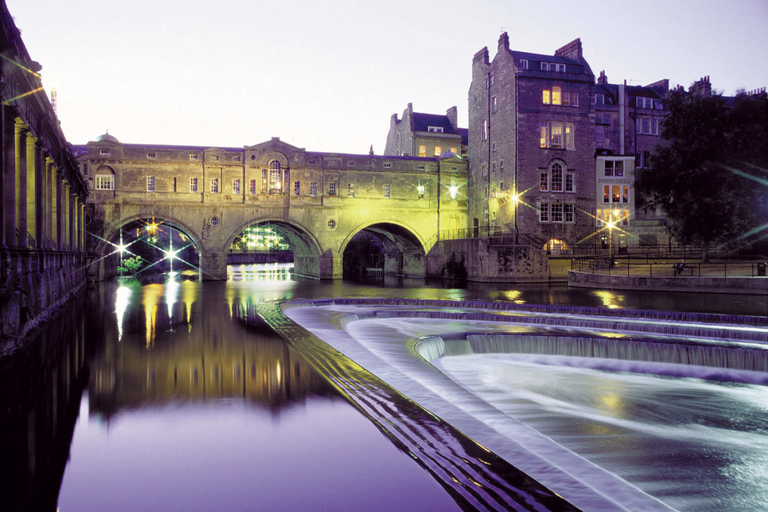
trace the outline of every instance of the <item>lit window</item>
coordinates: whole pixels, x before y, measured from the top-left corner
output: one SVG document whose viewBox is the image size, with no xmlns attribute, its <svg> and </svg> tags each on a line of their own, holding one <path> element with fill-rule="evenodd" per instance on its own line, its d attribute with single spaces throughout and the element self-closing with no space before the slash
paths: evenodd
<svg viewBox="0 0 768 512">
<path fill-rule="evenodd" d="M 450 150 L 452 153 L 456 154 L 458 153 L 457 148 L 453 147 L 451 147 Z"/>
<path fill-rule="evenodd" d="M 417 194 L 419 199 L 420 199 L 424 198 L 425 194 L 425 186 L 421 185 L 418 185 L 417 188 Z"/>
<path fill-rule="evenodd" d="M 551 102 L 551 91 L 547 89 L 543 90 L 542 100 L 543 104 L 550 104 Z"/>
<path fill-rule="evenodd" d="M 155 190 L 155 177 L 153 176 L 148 176 L 147 179 L 147 191 L 152 192 L 156 191 Z"/>
<path fill-rule="evenodd" d="M 420 145 L 419 148 L 419 157 L 426 157 L 426 145 Z"/>
<path fill-rule="evenodd" d="M 212 178 L 210 181 L 210 192 L 213 193 L 219 193 L 219 179 L 217 178 Z"/>
<path fill-rule="evenodd" d="M 562 148 L 564 143 L 563 134 L 563 122 L 550 122 L 550 147 L 555 148 Z"/>
<path fill-rule="evenodd" d="M 95 177 L 95 190 L 114 190 L 114 185 L 115 181 L 113 175 L 101 175 L 97 174 Z"/>
<path fill-rule="evenodd" d="M 190 192 L 193 193 L 197 193 L 198 191 L 198 178 L 194 177 L 190 179 Z"/>
<path fill-rule="evenodd" d="M 540 147 L 545 149 L 548 145 L 549 133 L 549 122 L 540 122 Z"/>
<path fill-rule="evenodd" d="M 232 189 L 233 189 L 232 193 L 238 195 L 241 193 L 241 181 L 238 177 L 238 179 L 233 179 L 232 185 Z"/>
<path fill-rule="evenodd" d="M 561 98 L 561 88 L 556 86 L 552 88 L 552 104 L 556 105 L 560 105 L 562 103 Z"/>
<path fill-rule="evenodd" d="M 441 146 L 436 146 L 434 152 L 434 156 L 439 156 L 442 152 L 442 150 Z"/>
<path fill-rule="evenodd" d="M 566 149 L 575 149 L 574 125 L 573 123 L 565 123 Z"/>
<path fill-rule="evenodd" d="M 281 189 L 281 168 L 280 163 L 276 160 L 270 161 L 269 178 L 269 193 L 279 193 Z"/>
<path fill-rule="evenodd" d="M 570 104 L 571 97 L 571 93 L 569 92 L 563 92 L 562 95 L 562 104 L 565 106 L 569 106 Z"/>
</svg>

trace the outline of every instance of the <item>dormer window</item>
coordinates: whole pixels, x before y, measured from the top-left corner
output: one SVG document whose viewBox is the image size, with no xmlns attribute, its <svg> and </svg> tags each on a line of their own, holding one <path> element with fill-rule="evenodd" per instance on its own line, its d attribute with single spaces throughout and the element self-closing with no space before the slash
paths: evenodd
<svg viewBox="0 0 768 512">
<path fill-rule="evenodd" d="M 601 105 L 605 104 L 605 95 L 603 94 L 595 94 L 595 104 L 597 105 Z"/>
<path fill-rule="evenodd" d="M 566 66 L 565 64 L 561 64 L 553 63 L 554 64 L 550 64 L 550 70 L 553 71 L 558 72 L 562 72 L 562 73 L 566 72 Z"/>
<path fill-rule="evenodd" d="M 197 154 L 191 154 L 190 153 L 189 158 L 191 161 L 195 161 L 199 158 Z"/>
<path fill-rule="evenodd" d="M 444 128 L 443 127 L 435 126 L 428 126 L 428 132 L 438 133 L 442 133 L 444 132 Z"/>
<path fill-rule="evenodd" d="M 213 161 L 218 161 L 220 160 L 220 156 L 218 155 L 213 155 L 212 158 Z"/>
<path fill-rule="evenodd" d="M 109 156 L 110 154 L 110 150 L 108 149 L 101 149 L 100 151 L 100 155 L 105 156 Z"/>
<path fill-rule="evenodd" d="M 523 69 L 528 69 L 528 60 L 526 59 L 520 59 L 520 68 Z"/>
<path fill-rule="evenodd" d="M 549 63 L 545 62 L 541 62 L 540 65 L 541 72 L 542 71 L 549 71 Z"/>
<path fill-rule="evenodd" d="M 148 153 L 147 154 L 147 158 L 152 159 L 156 158 L 156 153 L 154 152 L 150 152 Z"/>
</svg>

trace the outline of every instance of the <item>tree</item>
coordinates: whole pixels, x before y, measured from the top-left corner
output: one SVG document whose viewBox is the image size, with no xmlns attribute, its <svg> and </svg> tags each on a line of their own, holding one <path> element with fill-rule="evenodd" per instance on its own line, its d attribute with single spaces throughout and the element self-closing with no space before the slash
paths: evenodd
<svg viewBox="0 0 768 512">
<path fill-rule="evenodd" d="M 768 228 L 768 102 L 765 93 L 755 96 L 741 94 L 728 100 L 719 95 L 704 96 L 680 90 L 671 92 L 664 101 L 668 112 L 662 127 L 663 143 L 657 146 L 651 156 L 651 168 L 637 171 L 637 187 L 639 192 L 664 209 L 670 221 L 670 231 L 681 243 L 699 243 L 704 247 L 704 256 L 707 260 L 710 248 L 714 246 L 736 248 L 754 242 L 761 233 L 764 238 Z"/>
</svg>

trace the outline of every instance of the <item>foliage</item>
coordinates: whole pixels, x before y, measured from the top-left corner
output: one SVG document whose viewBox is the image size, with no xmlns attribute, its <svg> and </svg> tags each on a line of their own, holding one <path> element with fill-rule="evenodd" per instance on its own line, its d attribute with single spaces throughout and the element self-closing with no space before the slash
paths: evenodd
<svg viewBox="0 0 768 512">
<path fill-rule="evenodd" d="M 663 208 L 671 222 L 670 231 L 681 243 L 699 243 L 705 247 L 705 253 L 713 245 L 736 246 L 754 242 L 762 227 L 764 231 L 768 228 L 768 129 L 768 101 L 765 95 L 749 96 L 742 94 L 729 100 L 718 95 L 704 96 L 674 90 L 664 101 L 669 113 L 663 122 L 662 136 L 665 142 L 656 148 L 651 157 L 651 168 L 637 171 L 637 190 Z"/>
<path fill-rule="evenodd" d="M 138 272 L 142 265 L 142 258 L 138 256 L 128 258 L 124 258 L 121 263 L 117 270 L 119 274 L 129 273 L 134 274 Z"/>
</svg>

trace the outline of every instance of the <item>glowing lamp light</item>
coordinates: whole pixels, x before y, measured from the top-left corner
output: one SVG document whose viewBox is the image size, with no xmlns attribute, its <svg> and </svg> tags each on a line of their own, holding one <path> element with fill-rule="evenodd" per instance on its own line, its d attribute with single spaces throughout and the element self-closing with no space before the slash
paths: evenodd
<svg viewBox="0 0 768 512">
<path fill-rule="evenodd" d="M 424 194 L 425 190 L 425 187 L 421 185 L 420 184 L 417 188 L 418 193 L 420 194 Z"/>
<path fill-rule="evenodd" d="M 158 226 L 158 224 L 154 222 L 150 223 L 152 224 L 147 225 L 146 229 L 148 232 L 153 234 L 156 233 Z"/>
<path fill-rule="evenodd" d="M 180 251 L 178 250 L 168 249 L 170 250 L 166 250 L 162 251 L 165 253 L 165 258 L 170 260 L 172 261 L 175 259 L 179 259 L 177 255 Z"/>
<path fill-rule="evenodd" d="M 453 185 L 449 187 L 449 191 L 451 198 L 451 199 L 455 199 L 457 195 L 458 191 L 458 187 L 454 185 Z"/>
</svg>

